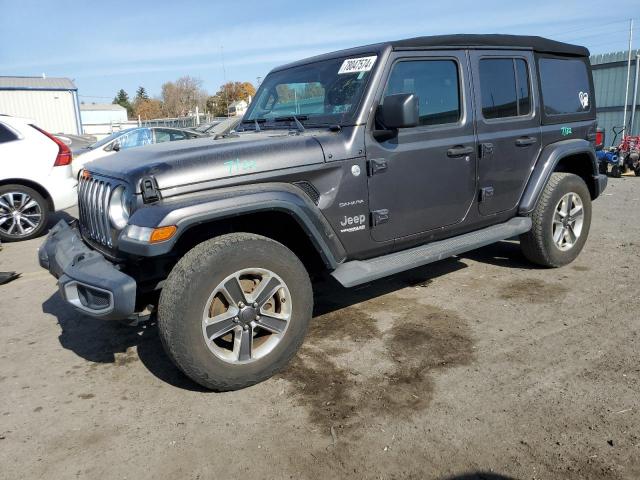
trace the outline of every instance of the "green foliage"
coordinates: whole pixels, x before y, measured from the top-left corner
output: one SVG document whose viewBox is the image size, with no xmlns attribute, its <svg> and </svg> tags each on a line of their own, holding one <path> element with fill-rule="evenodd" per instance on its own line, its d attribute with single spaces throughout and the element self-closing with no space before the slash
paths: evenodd
<svg viewBox="0 0 640 480">
<path fill-rule="evenodd" d="M 130 101 L 129 102 L 129 97 L 127 93 L 124 89 L 120 89 L 117 93 L 112 103 L 120 105 L 127 110 L 127 116 L 129 117 L 133 116 L 133 107 Z"/>
</svg>

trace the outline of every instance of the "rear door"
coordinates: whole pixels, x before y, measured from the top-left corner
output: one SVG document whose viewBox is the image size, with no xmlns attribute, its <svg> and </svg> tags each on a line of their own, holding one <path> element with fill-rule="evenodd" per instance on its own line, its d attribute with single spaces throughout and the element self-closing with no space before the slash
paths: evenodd
<svg viewBox="0 0 640 480">
<path fill-rule="evenodd" d="M 535 92 L 538 91 L 534 71 L 535 65 L 532 52 L 522 51 L 491 51 L 473 50 L 470 54 L 476 100 L 475 104 L 477 125 L 478 150 L 479 210 L 482 215 L 491 215 L 512 209 L 517 206 L 541 147 L 541 133 L 539 112 L 536 107 L 538 103 Z"/>
<path fill-rule="evenodd" d="M 400 52 L 392 54 L 387 65 L 381 90 L 377 94 L 377 103 L 382 104 L 385 96 L 401 93 L 414 93 L 419 99 L 420 124 L 413 128 L 400 129 L 394 138 L 383 140 L 375 138 L 370 128 L 367 133 L 367 153 L 369 181 L 369 198 L 373 221 L 372 236 L 375 241 L 385 241 L 417 234 L 459 223 L 464 219 L 475 197 L 476 187 L 476 149 L 471 104 L 467 57 L 464 51 Z"/>
</svg>

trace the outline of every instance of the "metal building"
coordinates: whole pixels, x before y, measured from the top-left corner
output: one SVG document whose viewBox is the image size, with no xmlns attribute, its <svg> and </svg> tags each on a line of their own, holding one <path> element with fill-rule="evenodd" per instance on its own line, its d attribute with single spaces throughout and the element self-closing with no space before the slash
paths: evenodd
<svg viewBox="0 0 640 480">
<path fill-rule="evenodd" d="M 52 133 L 61 133 L 81 135 L 82 131 L 77 89 L 74 83 L 67 78 L 21 77 L 15 76 L 0 76 L 0 113 L 33 119 L 37 125 Z"/>
<path fill-rule="evenodd" d="M 614 139 L 613 127 L 622 127 L 624 123 L 623 117 L 627 71 L 628 51 L 594 55 L 590 56 L 593 72 L 597 112 L 598 125 L 606 130 L 606 145 L 610 144 Z M 640 134 L 640 106 L 637 99 L 633 99 L 634 86 L 636 67 L 636 54 L 640 53 L 640 49 L 632 52 L 631 69 L 628 94 L 627 125 L 630 121 L 632 105 L 636 105 L 635 122 L 632 134 L 636 135 Z M 617 142 L 621 141 L 619 136 Z"/>
</svg>

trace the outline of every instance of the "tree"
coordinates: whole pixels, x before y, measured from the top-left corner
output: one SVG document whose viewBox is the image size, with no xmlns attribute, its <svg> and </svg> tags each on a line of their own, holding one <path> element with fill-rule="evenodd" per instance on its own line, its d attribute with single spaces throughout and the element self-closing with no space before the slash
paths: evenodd
<svg viewBox="0 0 640 480">
<path fill-rule="evenodd" d="M 201 79 L 188 76 L 184 76 L 173 82 L 167 82 L 162 85 L 162 91 L 161 95 L 164 113 L 169 116 L 184 116 L 193 111 L 195 107 L 204 108 L 206 101 L 206 93 L 201 87 L 202 83 Z"/>
<path fill-rule="evenodd" d="M 133 107 L 129 101 L 129 97 L 127 93 L 124 89 L 120 89 L 114 98 L 112 104 L 117 104 L 123 107 L 127 110 L 127 116 L 129 117 L 133 115 Z"/>
<path fill-rule="evenodd" d="M 208 98 L 206 102 L 207 110 L 212 111 L 217 116 L 226 116 L 227 114 L 228 107 L 232 102 L 242 100 L 249 102 L 256 92 L 255 87 L 249 82 L 228 82 L 223 84 L 215 95 Z"/>
<path fill-rule="evenodd" d="M 141 119 L 146 120 L 152 119 L 159 118 L 163 116 L 163 105 L 161 101 L 157 99 L 148 99 L 137 99 L 134 103 L 134 112 L 136 117 L 140 116 Z"/>
<path fill-rule="evenodd" d="M 149 100 L 149 97 L 147 93 L 145 88 L 143 86 L 139 86 L 136 92 L 136 94 L 135 101 L 144 100 Z"/>
</svg>

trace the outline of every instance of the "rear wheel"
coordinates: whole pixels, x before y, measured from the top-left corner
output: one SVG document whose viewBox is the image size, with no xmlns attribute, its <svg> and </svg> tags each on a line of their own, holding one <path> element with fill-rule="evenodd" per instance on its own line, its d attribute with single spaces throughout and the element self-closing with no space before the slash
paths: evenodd
<svg viewBox="0 0 640 480">
<path fill-rule="evenodd" d="M 36 191 L 31 188 L 21 185 L 5 185 L 0 187 L 0 239 L 5 242 L 27 240 L 41 235 L 47 224 L 49 213 L 47 201 Z"/>
<path fill-rule="evenodd" d="M 168 277 L 160 297 L 158 316 L 160 335 L 165 349 L 172 360 L 186 375 L 203 386 L 218 391 L 239 389 L 269 378 L 286 364 L 302 343 L 312 312 L 313 301 L 311 284 L 305 268 L 297 257 L 285 246 L 265 237 L 244 233 L 236 233 L 221 236 L 202 243 L 191 250 L 178 262 Z"/>
<path fill-rule="evenodd" d="M 530 261 L 548 267 L 557 267 L 565 265 L 573 261 L 581 251 L 587 239 L 591 220 L 591 199 L 589 190 L 583 179 L 571 173 L 553 173 L 541 196 L 536 207 L 531 216 L 532 222 L 532 230 L 520 236 L 522 251 Z"/>
</svg>

